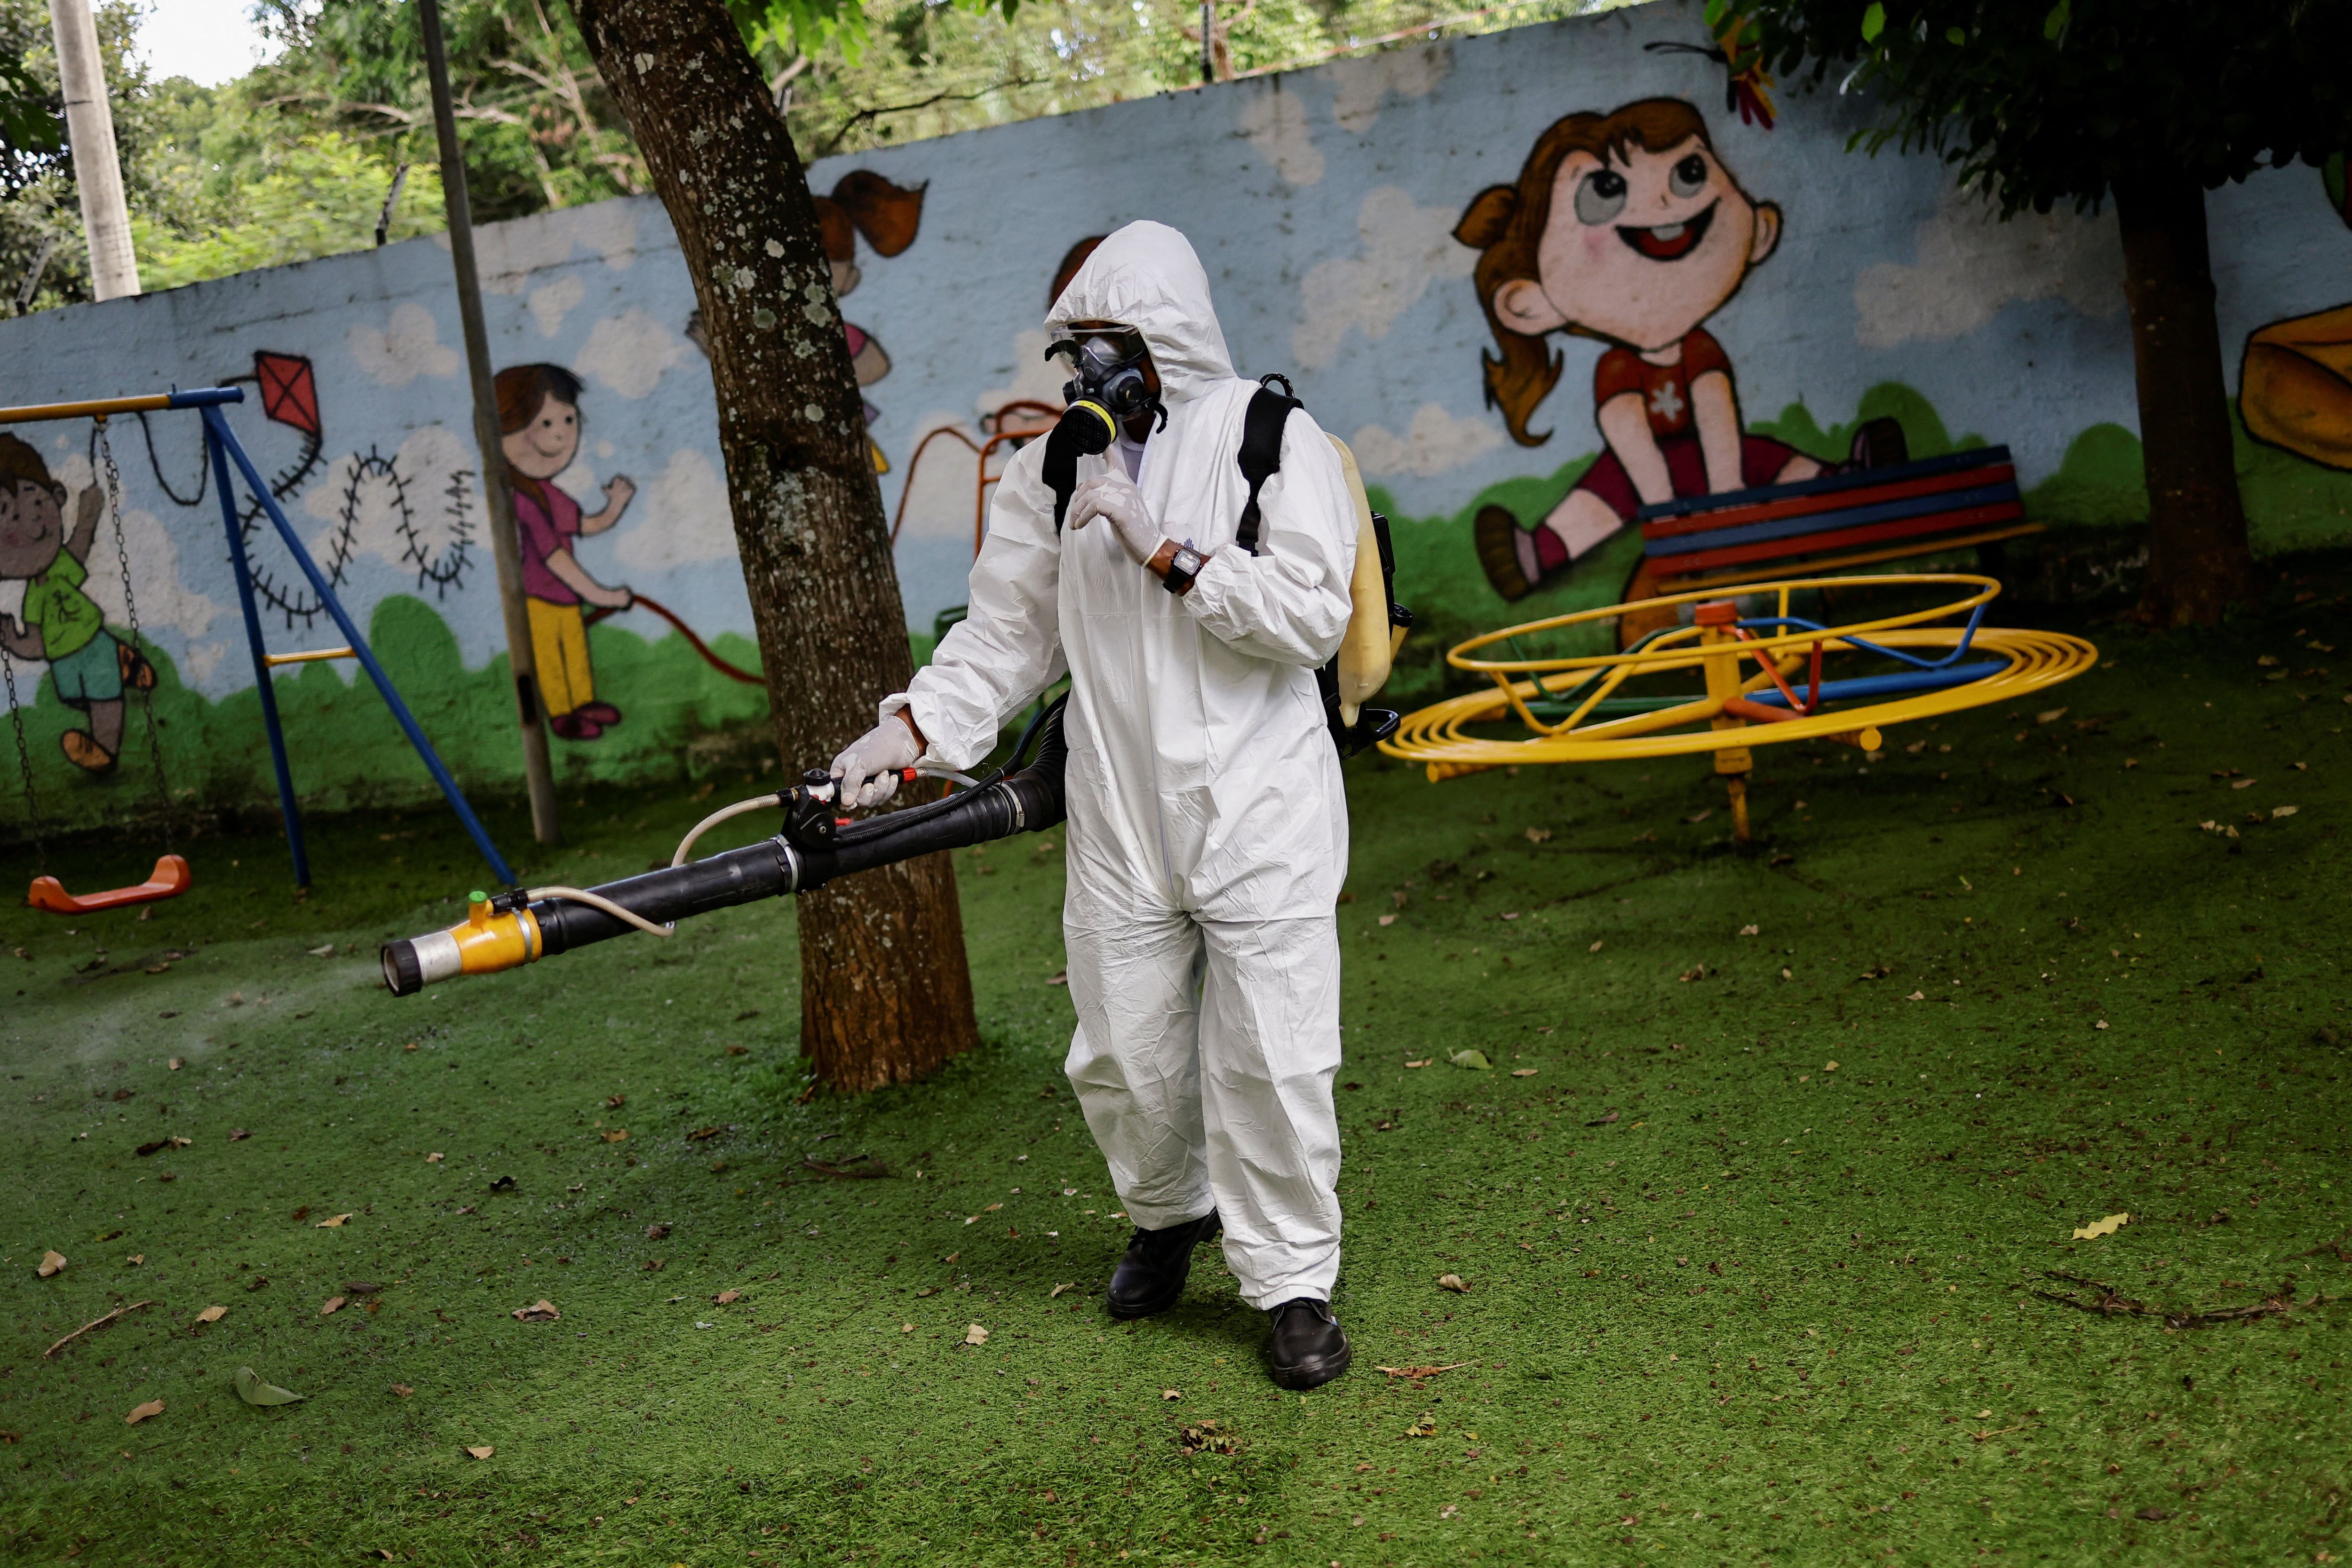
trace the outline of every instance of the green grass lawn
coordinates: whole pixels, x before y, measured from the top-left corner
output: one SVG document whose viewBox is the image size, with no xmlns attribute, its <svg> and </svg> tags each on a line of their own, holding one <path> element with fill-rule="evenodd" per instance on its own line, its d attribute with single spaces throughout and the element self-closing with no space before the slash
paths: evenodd
<svg viewBox="0 0 2352 1568">
<path fill-rule="evenodd" d="M 315 890 L 290 897 L 282 847 L 261 832 L 194 841 L 197 888 L 175 903 L 79 921 L 0 912 L 0 1137 L 13 1153 L 0 1221 L 0 1558 L 83 1563 L 2096 1563 L 2347 1557 L 2347 1195 L 2345 924 L 2352 649 L 2339 569 L 2226 634 L 2159 638 L 2095 628 L 2107 664 L 2027 712 L 1991 710 L 1893 731 L 1878 761 L 1832 747 L 1759 752 L 1757 850 L 1730 849 L 1719 787 L 1702 760 L 1480 775 L 1435 788 L 1397 766 L 1351 764 L 1355 857 L 1346 904 L 1345 1265 L 1336 1302 L 1359 1350 L 1354 1372 L 1308 1396 L 1276 1391 L 1259 1367 L 1263 1325 L 1206 1253 L 1179 1311 L 1115 1327 L 1098 1294 L 1127 1231 L 1058 1067 L 1071 1023 L 1058 934 L 1061 856 L 1034 835 L 957 857 L 986 1046 L 929 1083 L 852 1101 L 803 1091 L 790 906 L 752 907 L 397 1002 L 377 988 L 375 944 L 449 922 L 483 873 L 439 813 L 314 822 Z M 709 801 L 614 793 L 567 803 L 574 841 L 531 870 L 584 884 L 659 860 Z M 2330 1299 L 2221 1325 L 2087 1312 L 2042 1297 L 2056 1270 L 2174 1311 Z M 70 886 L 134 879 L 158 846 L 140 837 L 52 850 Z M 231 1390 L 243 1365 L 307 1397 L 257 1409 Z M 148 1303 L 44 1358 L 58 1335 L 130 1303 Z M 529 837 L 509 808 L 489 815 L 511 852 Z M 2127 1211 L 2116 1234 L 2077 1242 L 2074 1228 Z"/>
</svg>

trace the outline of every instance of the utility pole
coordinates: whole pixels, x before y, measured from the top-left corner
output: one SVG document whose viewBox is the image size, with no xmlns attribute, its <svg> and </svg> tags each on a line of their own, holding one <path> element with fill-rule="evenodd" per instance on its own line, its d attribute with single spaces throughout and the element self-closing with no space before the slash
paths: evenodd
<svg viewBox="0 0 2352 1568">
<path fill-rule="evenodd" d="M 504 456 L 471 228 L 465 172 L 456 130 L 438 0 L 420 0 L 420 16 L 430 82 L 447 222 L 474 409 L 474 419 L 499 591 L 515 687 L 529 798 L 536 841 L 546 845 L 562 841 L 541 699 L 536 680 L 535 653 L 521 581 L 521 563 Z"/>
<path fill-rule="evenodd" d="M 101 301 L 142 293 L 91 0 L 48 0 L 72 159 L 89 249 L 95 298 Z"/>
</svg>

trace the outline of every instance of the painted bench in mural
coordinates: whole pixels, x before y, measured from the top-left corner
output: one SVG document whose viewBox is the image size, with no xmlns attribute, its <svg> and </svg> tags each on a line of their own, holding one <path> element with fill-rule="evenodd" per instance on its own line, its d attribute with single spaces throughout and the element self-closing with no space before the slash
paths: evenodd
<svg viewBox="0 0 2352 1568">
<path fill-rule="evenodd" d="M 2026 521 L 2009 449 L 1995 444 L 1896 465 L 1845 472 L 1800 482 L 1674 500 L 1643 507 L 1636 515 L 1644 540 L 1644 557 L 1624 595 L 1628 602 L 1801 570 L 1811 574 L 1902 560 L 1971 548 L 1997 576 L 1998 547 L 2008 539 L 2041 532 L 2044 525 Z M 1627 615 L 1619 635 L 1630 641 L 1654 628 Z"/>
</svg>

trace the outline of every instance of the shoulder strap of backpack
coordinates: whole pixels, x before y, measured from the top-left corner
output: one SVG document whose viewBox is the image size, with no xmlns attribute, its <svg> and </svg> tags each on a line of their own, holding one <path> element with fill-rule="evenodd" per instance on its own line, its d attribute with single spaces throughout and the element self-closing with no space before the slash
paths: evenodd
<svg viewBox="0 0 2352 1568">
<path fill-rule="evenodd" d="M 1260 389 L 1254 393 L 1245 413 L 1244 427 L 1237 462 L 1248 486 L 1248 495 L 1237 528 L 1236 542 L 1248 555 L 1256 555 L 1261 521 L 1260 493 L 1265 482 L 1279 470 L 1284 431 L 1290 412 L 1302 405 L 1287 378 L 1276 373 L 1261 378 Z M 1285 391 L 1276 392 L 1271 384 L 1279 381 Z"/>
</svg>

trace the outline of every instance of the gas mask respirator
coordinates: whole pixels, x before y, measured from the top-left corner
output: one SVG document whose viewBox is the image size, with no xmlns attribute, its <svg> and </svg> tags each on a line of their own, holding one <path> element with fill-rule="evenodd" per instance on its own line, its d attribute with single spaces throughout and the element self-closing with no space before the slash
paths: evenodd
<svg viewBox="0 0 2352 1568">
<path fill-rule="evenodd" d="M 1097 455 L 1109 449 L 1126 421 L 1145 414 L 1157 414 L 1158 427 L 1165 427 L 1168 411 L 1151 390 L 1144 371 L 1150 354 L 1141 334 L 1125 328 L 1076 332 L 1055 340 L 1045 350 L 1046 359 L 1066 356 L 1074 374 L 1062 392 L 1067 409 L 1048 437 L 1043 476 L 1055 495 L 1055 524 L 1060 530 L 1076 481 L 1076 462 L 1080 455 Z"/>
</svg>

